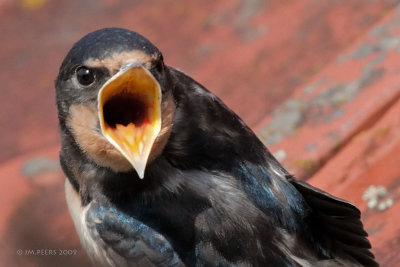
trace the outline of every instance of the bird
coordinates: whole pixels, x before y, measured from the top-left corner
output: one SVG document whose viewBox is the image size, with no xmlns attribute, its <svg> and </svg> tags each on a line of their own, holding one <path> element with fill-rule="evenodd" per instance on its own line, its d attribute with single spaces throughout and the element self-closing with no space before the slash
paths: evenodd
<svg viewBox="0 0 400 267">
<path fill-rule="evenodd" d="M 214 94 L 182 71 L 165 64 L 162 54 L 156 46 L 139 33 L 121 28 L 104 28 L 89 33 L 74 44 L 62 62 L 55 84 L 59 124 L 61 138 L 60 163 L 65 176 L 65 193 L 69 211 L 82 245 L 95 266 L 377 266 L 368 237 L 360 218 L 360 211 L 352 204 L 297 179 L 282 166 L 248 126 Z"/>
</svg>

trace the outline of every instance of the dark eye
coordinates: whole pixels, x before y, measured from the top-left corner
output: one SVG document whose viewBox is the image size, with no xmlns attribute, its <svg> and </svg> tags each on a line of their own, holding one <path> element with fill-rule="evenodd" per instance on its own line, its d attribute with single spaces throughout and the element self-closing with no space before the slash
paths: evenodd
<svg viewBox="0 0 400 267">
<path fill-rule="evenodd" d="M 93 83 L 94 81 L 94 76 L 92 72 L 89 68 L 85 67 L 79 67 L 76 71 L 76 76 L 79 83 L 84 86 L 87 86 Z"/>
<path fill-rule="evenodd" d="M 163 62 L 161 61 L 157 63 L 156 68 L 158 72 L 162 72 L 164 68 Z"/>
<path fill-rule="evenodd" d="M 156 66 L 155 67 L 158 72 L 160 72 L 164 70 L 164 68 L 163 59 L 162 54 L 157 61 L 156 64 Z"/>
</svg>

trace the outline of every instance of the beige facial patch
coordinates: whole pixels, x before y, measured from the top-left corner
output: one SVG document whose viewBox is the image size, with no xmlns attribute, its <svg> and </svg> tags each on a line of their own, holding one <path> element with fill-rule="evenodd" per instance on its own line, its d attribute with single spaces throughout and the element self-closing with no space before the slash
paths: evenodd
<svg viewBox="0 0 400 267">
<path fill-rule="evenodd" d="M 80 148 L 97 164 L 104 167 L 108 167 L 118 172 L 124 172 L 132 170 L 132 166 L 126 158 L 111 144 L 104 138 L 98 129 L 98 117 L 96 108 L 86 105 L 71 105 L 69 112 L 69 117 L 67 123 L 68 126 L 71 130 Z"/>
<path fill-rule="evenodd" d="M 97 59 L 88 59 L 84 64 L 85 66 L 92 67 L 104 67 L 108 69 L 111 73 L 109 74 L 113 75 L 118 72 L 123 64 L 127 65 L 134 62 L 138 62 L 148 69 L 151 67 L 151 62 L 157 59 L 157 54 L 149 55 L 142 51 L 138 50 L 133 50 L 133 51 L 118 53 L 114 53 L 107 57 L 101 60 Z"/>
<path fill-rule="evenodd" d="M 103 136 L 98 128 L 98 119 L 97 110 L 94 106 L 73 104 L 70 108 L 67 124 L 73 134 L 75 139 L 82 151 L 84 151 L 94 162 L 100 166 L 111 168 L 113 170 L 119 172 L 125 172 L 133 170 L 131 163 Z M 157 156 L 161 154 L 169 138 L 172 128 L 176 105 L 171 94 L 169 94 L 163 102 L 161 107 L 162 121 L 161 130 L 157 137 L 151 150 L 148 163 L 154 160 Z"/>
</svg>

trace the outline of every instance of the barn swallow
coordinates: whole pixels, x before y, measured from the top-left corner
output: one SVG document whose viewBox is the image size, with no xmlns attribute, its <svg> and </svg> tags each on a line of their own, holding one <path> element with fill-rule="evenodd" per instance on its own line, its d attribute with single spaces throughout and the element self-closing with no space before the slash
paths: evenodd
<svg viewBox="0 0 400 267">
<path fill-rule="evenodd" d="M 296 179 L 285 170 L 244 122 L 217 97 L 183 72 L 165 65 L 161 52 L 147 39 L 135 32 L 117 28 L 106 28 L 88 34 L 74 45 L 63 61 L 56 82 L 56 96 L 62 144 L 60 155 L 61 166 L 67 177 L 65 186 L 68 206 L 82 244 L 95 266 L 377 266 L 366 233 L 360 220 L 360 211 L 353 205 Z"/>
</svg>

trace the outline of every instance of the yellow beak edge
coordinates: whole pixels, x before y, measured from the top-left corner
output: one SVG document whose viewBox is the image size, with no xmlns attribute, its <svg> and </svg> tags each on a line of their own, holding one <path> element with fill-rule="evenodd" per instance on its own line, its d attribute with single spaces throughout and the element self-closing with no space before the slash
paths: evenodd
<svg viewBox="0 0 400 267">
<path fill-rule="evenodd" d="M 146 166 L 153 144 L 161 129 L 161 89 L 159 84 L 152 74 L 148 70 L 138 63 L 134 63 L 123 68 L 106 82 L 100 90 L 98 94 L 98 114 L 102 133 L 107 140 L 130 162 L 140 178 L 143 178 Z"/>
</svg>

